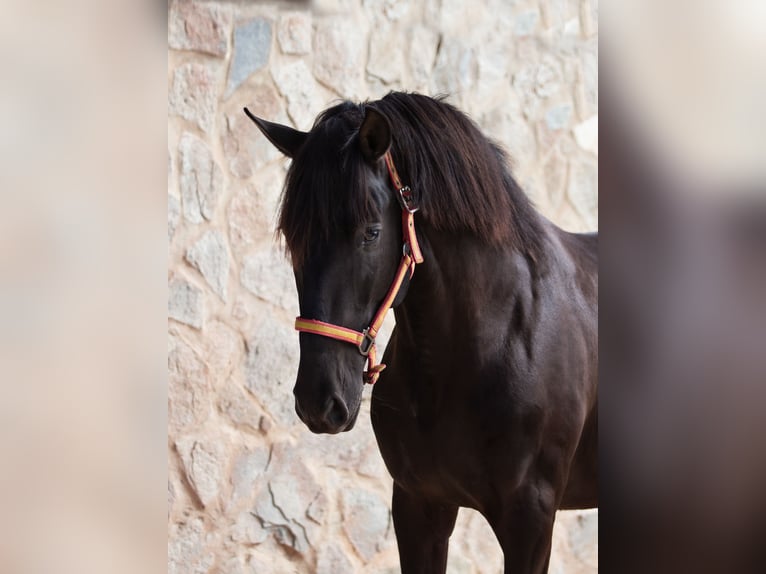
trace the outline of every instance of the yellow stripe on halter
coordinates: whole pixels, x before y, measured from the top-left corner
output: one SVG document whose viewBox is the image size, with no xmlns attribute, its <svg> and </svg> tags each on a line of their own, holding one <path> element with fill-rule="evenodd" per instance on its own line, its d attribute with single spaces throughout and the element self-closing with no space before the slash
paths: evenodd
<svg viewBox="0 0 766 574">
<path fill-rule="evenodd" d="M 332 325 L 319 321 L 296 318 L 295 323 L 295 329 L 299 331 L 311 333 L 330 337 L 339 340 L 351 343 L 357 345 L 361 343 L 363 339 L 363 334 L 344 328 Z"/>
</svg>

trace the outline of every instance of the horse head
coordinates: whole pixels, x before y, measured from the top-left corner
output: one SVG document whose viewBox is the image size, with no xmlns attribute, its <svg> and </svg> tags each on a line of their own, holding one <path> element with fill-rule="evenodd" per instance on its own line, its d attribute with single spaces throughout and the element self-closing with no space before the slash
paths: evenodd
<svg viewBox="0 0 766 574">
<path fill-rule="evenodd" d="M 295 326 L 300 332 L 300 360 L 294 391 L 296 413 L 312 432 L 333 434 L 353 428 L 361 405 L 364 363 L 373 341 L 369 336 L 357 344 L 323 335 L 322 329 L 301 329 L 298 322 L 304 320 L 309 325 L 336 327 L 361 335 L 391 289 L 391 283 L 402 255 L 402 213 L 391 189 L 385 158 L 392 141 L 391 125 L 384 115 L 371 106 L 343 103 L 322 113 L 308 133 L 260 119 L 245 111 L 272 144 L 292 160 L 284 188 L 278 226 L 292 260 L 301 316 Z M 389 303 L 396 304 L 405 295 L 407 280 L 397 289 Z"/>
</svg>

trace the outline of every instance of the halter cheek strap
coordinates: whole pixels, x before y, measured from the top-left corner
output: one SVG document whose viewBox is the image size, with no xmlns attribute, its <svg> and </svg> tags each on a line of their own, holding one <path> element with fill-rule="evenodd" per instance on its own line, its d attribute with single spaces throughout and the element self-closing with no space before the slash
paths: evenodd
<svg viewBox="0 0 766 574">
<path fill-rule="evenodd" d="M 414 202 L 414 198 L 410 188 L 403 185 L 394 165 L 390 150 L 384 156 L 389 176 L 396 192 L 396 196 L 402 210 L 403 254 L 392 283 L 381 305 L 367 328 L 360 332 L 348 328 L 317 320 L 298 317 L 295 321 L 295 329 L 298 331 L 327 337 L 355 345 L 360 353 L 367 358 L 368 365 L 363 377 L 365 383 L 374 384 L 382 371 L 386 368 L 385 364 L 376 364 L 377 349 L 375 341 L 381 326 L 397 295 L 406 277 L 413 277 L 415 266 L 423 261 L 414 226 L 414 214 L 418 209 Z"/>
</svg>

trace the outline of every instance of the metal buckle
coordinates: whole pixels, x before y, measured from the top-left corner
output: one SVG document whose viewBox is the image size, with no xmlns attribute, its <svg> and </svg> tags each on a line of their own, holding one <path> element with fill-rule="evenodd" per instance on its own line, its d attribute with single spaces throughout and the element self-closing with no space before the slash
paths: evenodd
<svg viewBox="0 0 766 574">
<path fill-rule="evenodd" d="M 411 188 L 408 186 L 404 186 L 397 191 L 397 198 L 400 204 L 403 209 L 410 213 L 414 213 L 419 210 L 419 206 L 413 206 L 414 200 L 413 194 Z"/>
<path fill-rule="evenodd" d="M 375 343 L 375 339 L 369 334 L 369 328 L 367 328 L 362 331 L 363 339 L 358 345 L 358 350 L 363 356 L 367 357 Z"/>
</svg>

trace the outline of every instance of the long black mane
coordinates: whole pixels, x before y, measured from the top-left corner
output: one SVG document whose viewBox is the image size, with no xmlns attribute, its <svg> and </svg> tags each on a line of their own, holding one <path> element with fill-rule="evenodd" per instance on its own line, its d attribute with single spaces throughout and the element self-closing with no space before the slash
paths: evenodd
<svg viewBox="0 0 766 574">
<path fill-rule="evenodd" d="M 356 135 L 369 105 L 388 117 L 392 127 L 392 155 L 402 178 L 417 193 L 421 210 L 418 217 L 435 229 L 459 233 L 470 233 L 492 246 L 510 242 L 536 260 L 542 255 L 542 228 L 539 216 L 508 170 L 506 156 L 498 146 L 486 138 L 466 115 L 442 100 L 416 94 L 392 92 L 379 101 L 358 104 L 343 102 L 324 111 L 317 119 L 304 145 L 295 158 L 288 173 L 279 216 L 278 231 L 283 235 L 294 262 L 301 262 L 313 247 L 320 246 L 340 231 L 347 234 L 358 225 L 377 216 L 378 208 L 367 181 L 369 170 L 356 142 Z"/>
</svg>

